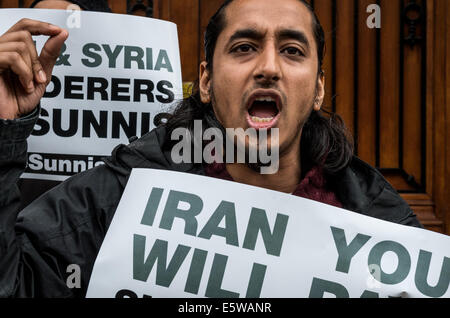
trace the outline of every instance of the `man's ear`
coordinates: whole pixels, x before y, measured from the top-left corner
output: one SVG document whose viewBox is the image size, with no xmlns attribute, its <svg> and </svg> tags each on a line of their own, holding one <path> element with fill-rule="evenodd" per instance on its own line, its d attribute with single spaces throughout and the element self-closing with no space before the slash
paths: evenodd
<svg viewBox="0 0 450 318">
<path fill-rule="evenodd" d="M 207 69 L 207 62 L 203 61 L 200 65 L 199 70 L 199 84 L 201 101 L 206 104 L 210 102 L 211 102 L 210 91 L 210 73 Z"/>
<path fill-rule="evenodd" d="M 323 72 L 322 70 L 317 79 L 316 92 L 316 96 L 313 107 L 315 111 L 319 111 L 321 109 L 323 102 L 325 94 L 325 79 L 324 70 Z"/>
</svg>

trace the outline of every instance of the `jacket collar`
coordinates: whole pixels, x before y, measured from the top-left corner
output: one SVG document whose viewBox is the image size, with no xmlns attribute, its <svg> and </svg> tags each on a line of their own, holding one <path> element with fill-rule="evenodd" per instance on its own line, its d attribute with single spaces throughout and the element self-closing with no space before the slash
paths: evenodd
<svg viewBox="0 0 450 318">
<path fill-rule="evenodd" d="M 164 150 L 163 146 L 166 135 L 166 130 L 163 125 L 149 132 L 140 138 L 127 145 L 121 144 L 114 149 L 111 156 L 103 158 L 104 164 L 116 173 L 122 186 L 125 187 L 132 168 L 145 168 L 169 170 L 205 175 L 202 165 L 181 163 L 181 164 L 174 163 L 171 158 L 171 154 L 169 150 Z"/>
</svg>

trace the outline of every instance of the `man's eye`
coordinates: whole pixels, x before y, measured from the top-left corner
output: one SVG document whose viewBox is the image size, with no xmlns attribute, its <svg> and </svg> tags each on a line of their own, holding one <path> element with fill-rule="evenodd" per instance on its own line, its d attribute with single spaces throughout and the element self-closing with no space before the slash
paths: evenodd
<svg viewBox="0 0 450 318">
<path fill-rule="evenodd" d="M 242 44 L 244 45 L 240 45 L 233 49 L 232 52 L 241 53 L 247 53 L 255 49 L 250 45 L 246 44 Z"/>
<path fill-rule="evenodd" d="M 297 48 L 293 47 L 290 47 L 283 49 L 282 52 L 288 54 L 286 55 L 297 56 L 304 56 L 303 52 Z"/>
</svg>

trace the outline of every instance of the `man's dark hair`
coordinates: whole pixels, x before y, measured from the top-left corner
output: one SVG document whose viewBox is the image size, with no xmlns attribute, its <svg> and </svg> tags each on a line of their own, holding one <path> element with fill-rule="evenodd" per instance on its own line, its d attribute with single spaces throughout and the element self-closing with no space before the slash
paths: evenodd
<svg viewBox="0 0 450 318">
<path fill-rule="evenodd" d="M 67 1 L 77 5 L 82 9 L 86 11 L 107 12 L 111 12 L 111 10 L 107 1 L 105 0 L 67 0 Z M 35 0 L 30 6 L 30 8 L 34 8 L 39 2 L 44 1 L 42 0 Z"/>
<path fill-rule="evenodd" d="M 214 52 L 218 37 L 226 26 L 225 11 L 226 7 L 231 4 L 234 0 L 226 0 L 213 16 L 211 18 L 209 22 L 204 36 L 205 58 L 209 72 L 212 71 Z M 325 38 L 324 31 L 320 23 L 318 18 L 310 5 L 303 0 L 298 0 L 301 2 L 308 8 L 313 18 L 313 31 L 317 47 L 317 54 L 319 62 L 319 73 L 322 73 L 322 66 L 325 49 Z"/>
<path fill-rule="evenodd" d="M 343 121 L 339 115 L 327 111 L 322 109 L 318 111 L 313 111 L 303 127 L 301 139 L 301 149 L 302 175 L 314 166 L 321 166 L 325 174 L 334 174 L 347 166 L 353 155 L 353 141 L 347 131 Z M 176 143 L 170 139 L 172 131 L 179 127 L 188 128 L 192 133 L 195 120 L 202 120 L 202 126 L 204 130 L 211 128 L 220 128 L 224 133 L 224 129 L 215 116 L 211 103 L 206 104 L 201 102 L 197 79 L 192 88 L 192 94 L 180 102 L 166 124 L 167 132 L 165 146 L 168 150 Z M 207 64 L 207 69 L 212 75 L 214 54 L 218 37 L 226 26 L 225 10 L 234 0 L 226 0 L 209 21 L 204 37 L 205 57 Z M 317 48 L 318 64 L 318 76 L 323 74 L 322 66 L 325 49 L 325 38 L 323 29 L 318 18 L 310 5 L 303 0 L 299 0 L 307 7 L 313 18 L 313 32 Z"/>
</svg>

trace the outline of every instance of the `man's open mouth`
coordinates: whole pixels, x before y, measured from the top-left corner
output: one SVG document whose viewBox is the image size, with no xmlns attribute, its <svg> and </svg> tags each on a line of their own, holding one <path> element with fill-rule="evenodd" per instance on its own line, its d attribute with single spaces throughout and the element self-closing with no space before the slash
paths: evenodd
<svg viewBox="0 0 450 318">
<path fill-rule="evenodd" d="M 257 92 L 250 97 L 248 103 L 247 107 L 248 107 L 247 121 L 250 127 L 258 129 L 265 128 L 270 128 L 274 126 L 278 120 L 281 108 L 281 100 L 278 94 L 271 92 Z"/>
</svg>

